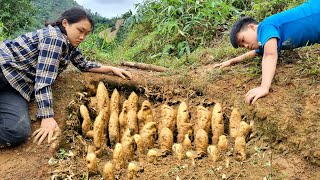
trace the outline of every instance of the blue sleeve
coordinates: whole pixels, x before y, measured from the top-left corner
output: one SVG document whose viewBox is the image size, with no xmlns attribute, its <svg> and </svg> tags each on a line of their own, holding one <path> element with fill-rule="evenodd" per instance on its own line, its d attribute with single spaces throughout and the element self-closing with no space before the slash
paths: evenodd
<svg viewBox="0 0 320 180">
<path fill-rule="evenodd" d="M 261 54 L 265 53 L 264 52 L 264 46 L 269 39 L 274 38 L 278 38 L 278 43 L 280 39 L 280 35 L 278 30 L 277 27 L 276 27 L 272 25 L 260 25 L 258 29 L 258 42 L 260 45 L 260 49 L 256 50 L 256 53 Z M 282 49 L 279 47 L 279 43 L 278 44 L 278 52 Z"/>
</svg>

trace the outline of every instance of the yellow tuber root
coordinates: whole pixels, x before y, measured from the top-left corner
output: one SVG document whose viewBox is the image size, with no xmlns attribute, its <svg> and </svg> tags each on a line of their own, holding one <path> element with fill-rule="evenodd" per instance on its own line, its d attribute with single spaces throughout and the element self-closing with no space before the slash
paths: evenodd
<svg viewBox="0 0 320 180">
<path fill-rule="evenodd" d="M 140 132 L 141 137 L 143 140 L 144 141 L 143 144 L 144 152 L 147 149 L 153 148 L 155 143 L 155 135 L 157 130 L 156 125 L 156 123 L 154 122 L 150 122 L 148 123 L 144 126 Z"/>
<path fill-rule="evenodd" d="M 82 119 L 83 117 L 82 130 L 83 134 L 86 135 L 88 131 L 92 129 L 92 123 L 90 117 L 89 112 L 86 106 L 85 105 L 81 105 L 80 108 L 80 112 Z"/>
<path fill-rule="evenodd" d="M 141 131 L 144 125 L 148 123 L 149 122 L 153 122 L 154 120 L 153 110 L 150 102 L 148 101 L 144 101 L 142 104 L 141 108 L 137 115 L 139 127 L 140 134 L 141 132 Z"/>
<path fill-rule="evenodd" d="M 116 171 L 117 170 L 121 170 L 120 169 L 124 168 L 125 163 L 124 162 L 124 154 L 123 147 L 121 143 L 117 143 L 115 146 L 115 148 L 113 152 L 113 162 L 115 166 Z"/>
<path fill-rule="evenodd" d="M 98 170 L 98 166 L 96 154 L 94 153 L 95 149 L 93 146 L 89 146 L 88 148 L 88 152 L 86 158 L 87 168 L 89 173 L 96 173 Z"/>
<path fill-rule="evenodd" d="M 219 140 L 219 137 L 224 134 L 224 127 L 223 116 L 222 107 L 220 103 L 216 103 L 213 109 L 212 114 L 211 122 L 212 128 L 212 144 L 217 144 Z"/>
<path fill-rule="evenodd" d="M 185 150 L 191 150 L 192 148 L 192 143 L 189 137 L 189 134 L 185 134 L 183 142 L 183 146 Z"/>
<path fill-rule="evenodd" d="M 110 101 L 110 113 L 115 112 L 118 114 L 119 114 L 119 107 L 120 95 L 118 91 L 116 90 L 118 89 L 114 89 L 114 90 L 111 96 Z"/>
<path fill-rule="evenodd" d="M 228 147 L 228 141 L 225 135 L 221 135 L 219 138 L 218 147 L 219 152 L 222 152 L 220 153 L 227 151 Z"/>
<path fill-rule="evenodd" d="M 230 137 L 235 138 L 237 135 L 238 128 L 240 124 L 241 120 L 241 115 L 238 109 L 239 108 L 234 108 L 231 113 L 230 119 L 229 126 Z"/>
<path fill-rule="evenodd" d="M 167 150 L 163 150 L 154 148 L 155 149 L 150 149 L 147 154 L 147 160 L 149 163 L 153 163 L 154 162 L 160 157 L 166 155 L 167 151 L 168 152 Z"/>
<path fill-rule="evenodd" d="M 186 156 L 192 160 L 192 165 L 195 166 L 195 159 L 201 157 L 201 154 L 196 151 L 190 150 L 186 152 Z"/>
<path fill-rule="evenodd" d="M 181 123 L 180 125 L 179 123 L 178 132 L 177 141 L 178 143 L 182 143 L 184 139 L 185 135 L 185 134 L 189 134 L 187 135 L 192 136 L 192 125 L 193 127 L 192 123 Z"/>
<path fill-rule="evenodd" d="M 103 170 L 103 174 L 101 175 L 103 175 L 103 179 L 106 180 L 115 180 L 114 169 L 113 164 L 111 162 L 107 162 L 104 166 Z"/>
<path fill-rule="evenodd" d="M 210 129 L 211 123 L 210 125 L 211 116 L 211 112 L 206 108 L 200 105 L 200 106 L 197 107 L 196 113 L 196 121 L 194 129 L 194 132 L 198 132 L 199 129 L 203 129 L 208 135 Z"/>
<path fill-rule="evenodd" d="M 176 123 L 176 114 L 175 110 L 171 107 L 165 104 L 164 104 L 160 107 L 161 109 L 161 113 L 159 123 L 159 133 L 160 133 L 162 129 L 166 127 L 170 129 L 173 133 L 174 132 Z"/>
<path fill-rule="evenodd" d="M 251 126 L 244 121 L 241 121 L 240 124 L 240 126 L 238 130 L 237 137 L 242 137 L 246 138 L 250 132 L 251 128 Z"/>
<path fill-rule="evenodd" d="M 108 128 L 109 140 L 111 147 L 115 147 L 114 146 L 116 143 L 120 142 L 120 133 L 119 120 L 118 113 L 116 111 L 112 111 L 110 116 Z"/>
<path fill-rule="evenodd" d="M 96 118 L 94 124 L 93 141 L 96 148 L 99 149 L 101 148 L 104 143 L 105 145 L 105 119 L 104 114 L 105 116 L 105 110 L 102 110 Z"/>
<path fill-rule="evenodd" d="M 235 147 L 234 147 L 236 158 L 237 160 L 244 161 L 246 158 L 246 145 L 245 138 L 243 137 L 236 137 L 235 142 Z"/>
<path fill-rule="evenodd" d="M 119 116 L 120 133 L 120 140 L 121 140 L 123 135 L 127 129 L 128 127 L 127 112 L 128 114 L 128 102 L 129 101 L 125 100 L 122 107 L 122 110 Z"/>
<path fill-rule="evenodd" d="M 128 180 L 133 180 L 137 179 L 137 174 L 139 171 L 143 171 L 143 167 L 137 162 L 130 162 L 128 166 L 127 177 Z"/>
<path fill-rule="evenodd" d="M 178 159 L 178 160 L 182 160 L 185 156 L 185 154 L 184 149 L 182 145 L 178 143 L 175 143 L 172 147 L 172 149 L 175 155 Z"/>
<path fill-rule="evenodd" d="M 195 142 L 196 151 L 200 153 L 204 153 L 207 152 L 208 142 L 208 136 L 205 130 L 201 129 L 200 128 L 196 134 L 195 140 L 194 144 Z"/>
<path fill-rule="evenodd" d="M 135 134 L 134 136 L 134 140 L 137 146 L 137 154 L 139 159 L 141 159 L 144 151 L 144 146 L 142 138 L 139 134 Z"/>
<path fill-rule="evenodd" d="M 214 162 L 216 162 L 219 158 L 220 154 L 218 149 L 217 146 L 213 145 L 209 145 L 211 146 L 208 146 L 207 150 L 208 154 L 208 157 Z"/>
<path fill-rule="evenodd" d="M 167 150 L 171 151 L 171 150 L 173 143 L 173 134 L 171 130 L 169 128 L 165 127 L 161 130 L 161 132 L 159 137 L 159 141 L 160 147 L 162 150 Z"/>
<path fill-rule="evenodd" d="M 124 157 L 127 162 L 129 162 L 133 160 L 134 154 L 134 140 L 132 136 L 131 137 L 131 132 L 128 128 L 124 135 L 122 140 L 122 144 L 124 151 Z"/>
</svg>

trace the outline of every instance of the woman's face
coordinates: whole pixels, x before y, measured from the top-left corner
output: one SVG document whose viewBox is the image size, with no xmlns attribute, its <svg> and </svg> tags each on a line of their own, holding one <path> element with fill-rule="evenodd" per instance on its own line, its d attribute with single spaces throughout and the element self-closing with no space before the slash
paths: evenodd
<svg viewBox="0 0 320 180">
<path fill-rule="evenodd" d="M 73 47 L 78 47 L 79 45 L 86 37 L 91 31 L 92 26 L 88 19 L 83 19 L 76 23 L 70 24 L 68 22 L 65 18 L 62 22 L 62 23 L 65 28 L 67 35 L 68 39 Z"/>
</svg>

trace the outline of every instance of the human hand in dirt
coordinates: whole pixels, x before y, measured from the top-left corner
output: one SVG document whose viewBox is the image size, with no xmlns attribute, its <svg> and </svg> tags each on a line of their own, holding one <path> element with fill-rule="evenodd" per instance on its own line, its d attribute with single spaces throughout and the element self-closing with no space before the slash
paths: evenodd
<svg viewBox="0 0 320 180">
<path fill-rule="evenodd" d="M 123 69 L 118 68 L 114 67 L 112 67 L 112 72 L 116 75 L 124 79 L 126 79 L 127 76 L 129 78 L 127 79 L 132 79 L 132 77 L 131 73 Z"/>
<path fill-rule="evenodd" d="M 230 60 L 220 63 L 214 65 L 213 68 L 220 67 L 220 69 L 226 67 L 230 66 L 231 64 L 232 66 L 232 62 L 233 61 Z"/>
<path fill-rule="evenodd" d="M 269 93 L 269 89 L 261 86 L 250 90 L 245 96 L 245 99 L 246 103 L 251 104 L 249 103 L 253 104 L 260 98 L 265 96 Z"/>
<path fill-rule="evenodd" d="M 37 143 L 39 146 L 48 135 L 48 143 L 49 143 L 53 140 L 54 134 L 54 133 L 58 134 L 62 132 L 61 131 L 58 125 L 54 119 L 55 118 L 45 118 L 47 119 L 42 119 L 40 128 L 33 133 L 32 136 L 33 137 L 34 137 L 33 143 L 39 142 Z"/>
</svg>

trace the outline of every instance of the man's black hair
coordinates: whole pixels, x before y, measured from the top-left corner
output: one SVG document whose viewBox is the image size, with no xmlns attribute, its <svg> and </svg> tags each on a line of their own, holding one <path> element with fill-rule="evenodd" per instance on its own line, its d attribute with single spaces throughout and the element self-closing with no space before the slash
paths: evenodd
<svg viewBox="0 0 320 180">
<path fill-rule="evenodd" d="M 258 22 L 252 18 L 250 17 L 244 16 L 246 17 L 242 17 L 237 20 L 233 26 L 230 32 L 230 41 L 232 45 L 234 48 L 238 48 L 239 46 L 237 40 L 237 35 L 243 27 L 245 27 L 249 24 L 251 23 L 256 24 L 258 24 Z"/>
</svg>

